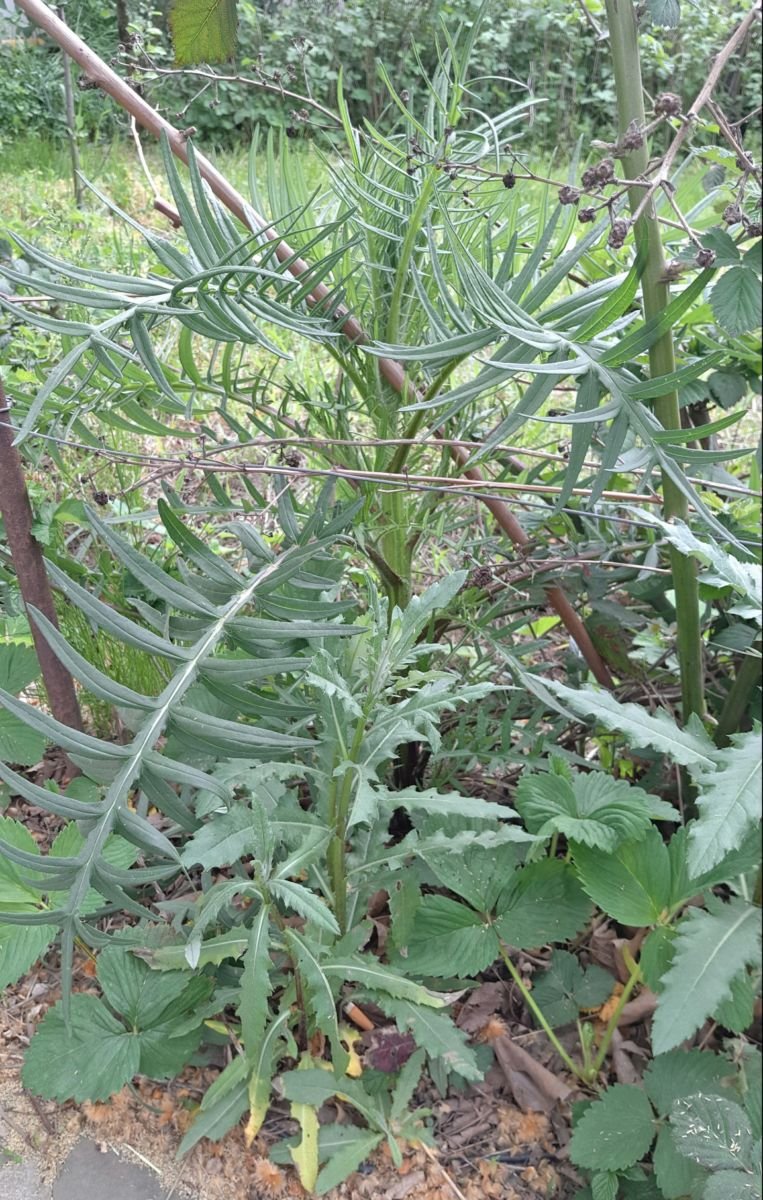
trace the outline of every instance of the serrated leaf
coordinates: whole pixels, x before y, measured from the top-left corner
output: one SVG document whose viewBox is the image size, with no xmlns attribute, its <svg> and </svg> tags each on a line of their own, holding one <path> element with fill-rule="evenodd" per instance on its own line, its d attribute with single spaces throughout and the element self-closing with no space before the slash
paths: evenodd
<svg viewBox="0 0 763 1200">
<path fill-rule="evenodd" d="M 570 781 L 556 774 L 525 774 L 519 783 L 515 803 L 529 830 L 545 838 L 559 832 L 570 840 L 612 852 L 622 841 L 634 841 L 645 834 L 652 820 L 678 820 L 678 814 L 673 807 L 623 780 L 614 780 L 604 772 L 593 772 L 588 774 L 576 773 Z"/>
<path fill-rule="evenodd" d="M 413 926 L 408 938 L 407 953 L 398 963 L 413 974 L 436 977 L 450 977 L 455 969 L 462 977 L 477 974 L 493 962 L 498 952 L 496 939 L 491 929 L 478 914 L 464 905 L 443 896 L 426 896 L 417 910 Z"/>
<path fill-rule="evenodd" d="M 383 1112 L 366 1092 L 360 1081 L 338 1076 L 322 1069 L 315 1068 L 307 1070 L 294 1070 L 286 1072 L 282 1075 L 283 1090 L 285 1098 L 311 1104 L 317 1108 L 335 1095 L 348 1102 L 362 1114 L 373 1128 L 387 1130 Z"/>
<path fill-rule="evenodd" d="M 306 938 L 291 930 L 286 931 L 286 940 L 295 954 L 302 978 L 306 1004 L 315 1022 L 315 1026 L 328 1037 L 332 1051 L 332 1061 L 336 1070 L 343 1073 L 346 1069 L 349 1060 L 347 1052 L 343 1045 L 339 1029 L 334 991 L 324 968 L 327 964 L 322 962 L 316 947 Z"/>
<path fill-rule="evenodd" d="M 760 729 L 731 736 L 732 745 L 718 754 L 715 772 L 697 772 L 692 774 L 699 790 L 696 802 L 699 812 L 699 819 L 691 824 L 689 834 L 688 861 L 690 874 L 694 878 L 703 874 L 720 862 L 726 854 L 739 846 L 748 832 L 760 819 L 763 796 L 763 767 L 760 750 Z"/>
<path fill-rule="evenodd" d="M 31 766 L 41 761 L 45 748 L 45 738 L 38 732 L 30 727 L 17 716 L 4 709 L 0 709 L 0 760 L 6 763 L 21 766 Z"/>
<path fill-rule="evenodd" d="M 702 1194 L 702 1200 L 760 1200 L 763 1193 L 760 1177 L 744 1171 L 723 1170 L 713 1173 L 705 1184 Z"/>
<path fill-rule="evenodd" d="M 331 956 L 323 965 L 325 977 L 357 982 L 365 988 L 382 992 L 402 1000 L 408 1000 L 412 1003 L 434 1008 L 445 1007 L 446 1000 L 435 992 L 429 990 L 417 982 L 370 957 L 362 957 L 358 955 L 345 958 Z"/>
<path fill-rule="evenodd" d="M 754 1139 L 746 1113 L 740 1105 L 724 1097 L 698 1094 L 675 1101 L 671 1111 L 670 1123 L 676 1150 L 685 1157 L 710 1170 L 751 1170 L 754 1165 L 753 1155 Z"/>
<path fill-rule="evenodd" d="M 169 14 L 176 65 L 186 66 L 198 63 L 220 63 L 233 58 L 236 49 L 238 20 L 236 0 L 173 0 Z"/>
<path fill-rule="evenodd" d="M 256 850 L 256 826 L 253 812 L 247 805 L 237 804 L 224 814 L 217 814 L 190 838 L 183 850 L 181 858 L 186 866 L 198 864 L 205 869 L 232 865 Z"/>
<path fill-rule="evenodd" d="M 693 1049 L 688 1050 L 671 1050 L 654 1058 L 644 1073 L 643 1081 L 645 1090 L 659 1116 L 668 1116 L 674 1103 L 677 1099 L 698 1093 L 720 1095 L 724 1094 L 725 1084 L 733 1079 L 734 1069 L 726 1058 L 709 1052 Z"/>
<path fill-rule="evenodd" d="M 751 1027 L 754 1017 L 754 1009 L 756 997 L 759 990 L 759 983 L 750 972 L 745 969 L 733 978 L 730 985 L 730 995 L 716 1009 L 712 1016 L 720 1026 L 737 1034 L 742 1034 Z"/>
<path fill-rule="evenodd" d="M 55 938 L 58 931 L 56 926 L 46 925 L 10 925 L 0 923 L 0 993 L 7 987 L 16 982 L 45 954 Z"/>
<path fill-rule="evenodd" d="M 194 969 L 199 969 L 211 964 L 218 965 L 227 958 L 239 958 L 248 947 L 248 937 L 239 930 L 232 930 L 203 941 L 194 954 Z M 153 969 L 162 971 L 189 970 L 188 951 L 190 942 L 184 942 L 174 945 L 162 946 L 152 949 L 141 950 L 140 955 Z"/>
<path fill-rule="evenodd" d="M 0 909 L 5 905 L 25 904 L 34 905 L 40 900 L 40 893 L 31 881 L 35 876 L 33 870 L 22 871 L 2 850 L 2 843 L 24 851 L 28 854 L 39 855 L 39 848 L 31 834 L 21 822 L 0 815 Z"/>
<path fill-rule="evenodd" d="M 0 688 L 15 695 L 21 692 L 39 676 L 40 669 L 36 654 L 32 647 L 10 642 L 0 645 Z"/>
<path fill-rule="evenodd" d="M 467 1037 L 455 1024 L 448 1014 L 406 1001 L 380 997 L 379 1003 L 384 1012 L 395 1019 L 398 1028 L 402 1033 L 410 1032 L 418 1046 L 426 1050 L 430 1058 L 440 1060 L 448 1071 L 453 1071 L 470 1082 L 477 1082 L 485 1076 L 478 1063 L 474 1050 L 468 1043 Z"/>
<path fill-rule="evenodd" d="M 238 1013 L 241 1023 L 241 1033 L 243 1044 L 250 1059 L 261 1042 L 268 1016 L 268 1005 L 271 988 L 270 973 L 269 909 L 264 905 L 255 919 L 250 932 L 243 967 Z"/>
<path fill-rule="evenodd" d="M 624 843 L 612 854 L 604 854 L 584 846 L 575 846 L 573 852 L 576 871 L 586 894 L 607 914 L 623 924 L 633 926 L 647 926 L 656 924 L 668 909 L 671 892 L 671 875 L 668 851 L 658 830 L 652 827 L 643 841 Z"/>
<path fill-rule="evenodd" d="M 672 927 L 664 926 L 658 926 L 649 933 L 642 944 L 639 960 L 639 964 L 644 981 L 653 992 L 657 993 L 662 990 L 662 978 L 669 968 L 672 962 L 674 950 L 675 931 Z"/>
<path fill-rule="evenodd" d="M 61 1101 L 105 1100 L 118 1091 L 138 1073 L 140 1062 L 139 1040 L 112 1016 L 96 996 L 78 994 L 71 997 L 69 1024 L 64 1018 L 61 1002 L 48 1011 L 34 1034 L 26 1054 L 22 1071 L 23 1084 L 37 1095 Z"/>
<path fill-rule="evenodd" d="M 711 911 L 694 908 L 689 910 L 678 928 L 673 963 L 663 979 L 663 991 L 659 998 L 652 1029 L 652 1042 L 655 1053 L 660 1054 L 671 1049 L 695 1032 L 731 993 L 731 981 L 745 965 L 754 965 L 760 960 L 760 932 L 759 909 L 740 898 L 734 898 L 726 903 L 715 902 Z"/>
<path fill-rule="evenodd" d="M 652 1157 L 655 1176 L 662 1196 L 667 1200 L 677 1200 L 700 1194 L 703 1181 L 708 1178 L 708 1173 L 695 1163 L 679 1154 L 676 1149 L 670 1127 L 666 1124 L 659 1129 Z"/>
<path fill-rule="evenodd" d="M 590 1105 L 575 1126 L 569 1148 L 570 1158 L 576 1165 L 599 1171 L 604 1170 L 618 1171 L 634 1165 L 646 1156 L 654 1138 L 656 1130 L 655 1116 L 642 1089 L 628 1085 L 614 1085 Z"/>
<path fill-rule="evenodd" d="M 298 1143 L 290 1148 L 290 1155 L 299 1175 L 300 1182 L 307 1192 L 312 1192 L 317 1178 L 319 1167 L 319 1130 L 317 1108 L 309 1103 L 303 1103 L 297 1099 L 293 1099 L 290 1108 L 291 1117 L 297 1121 L 300 1127 L 300 1137 Z M 308 1057 L 302 1059 L 297 1069 L 297 1073 L 301 1070 L 312 1069 L 312 1060 Z"/>
<path fill-rule="evenodd" d="M 109 947 L 102 951 L 97 960 L 97 977 L 107 1001 L 114 1010 L 124 1017 L 127 1023 L 135 1029 L 145 1030 L 161 1023 L 168 1007 L 178 1000 L 188 985 L 188 976 L 180 972 L 169 973 L 152 971 L 143 961 L 123 948 Z"/>
<path fill-rule="evenodd" d="M 464 832 L 461 821 L 445 822 L 441 820 L 436 823 L 428 821 L 425 829 L 436 829 L 437 833 L 417 843 L 416 852 L 431 869 L 444 887 L 462 897 L 475 909 L 481 912 L 492 911 L 517 867 L 518 853 L 511 841 L 502 845 L 490 846 L 485 844 L 463 845 L 460 840 Z"/>
<path fill-rule="evenodd" d="M 592 1176 L 591 1183 L 591 1190 L 592 1200 L 616 1200 L 619 1187 L 619 1179 L 616 1173 L 610 1172 L 597 1172 Z"/>
<path fill-rule="evenodd" d="M 676 28 L 680 23 L 681 9 L 679 0 L 647 0 L 647 4 L 653 25 L 663 28 Z"/>
<path fill-rule="evenodd" d="M 249 1145 L 257 1135 L 267 1114 L 271 1099 L 272 1079 L 280 1049 L 284 1046 L 284 1037 L 288 1031 L 289 1012 L 287 1009 L 270 1022 L 260 1042 L 249 1048 L 246 1060 L 249 1071 L 247 1094 L 249 1113 L 245 1137 Z"/>
<path fill-rule="evenodd" d="M 760 326 L 763 319 L 760 280 L 753 270 L 741 265 L 730 268 L 715 283 L 710 294 L 710 301 L 714 315 L 718 323 L 726 332 L 735 337 L 754 330 Z"/>
<path fill-rule="evenodd" d="M 325 1195 L 355 1172 L 365 1159 L 369 1157 L 382 1140 L 383 1135 L 367 1131 L 351 1125 L 324 1126 L 319 1130 L 319 1149 L 321 1160 L 327 1159 L 326 1164 L 319 1173 L 314 1190 L 316 1195 L 321 1196 Z"/>
<path fill-rule="evenodd" d="M 520 949 L 527 949 L 543 945 L 548 942 L 565 941 L 579 933 L 591 916 L 591 906 L 570 866 L 558 860 L 547 859 L 528 866 L 516 873 L 499 901 L 499 913 L 494 926 L 497 933 L 510 946 Z"/>
<path fill-rule="evenodd" d="M 715 748 L 700 723 L 691 721 L 681 730 L 666 710 L 657 710 L 655 715 L 632 703 L 621 703 L 608 693 L 590 688 L 573 689 L 555 680 L 544 678 L 542 682 L 534 677 L 523 676 L 531 690 L 542 697 L 543 691 L 550 692 L 577 715 L 587 717 L 592 716 L 606 728 L 621 731 L 634 748 L 651 747 L 669 756 L 677 763 L 688 766 L 697 765 L 712 769 L 715 762 Z"/>
<path fill-rule="evenodd" d="M 340 934 L 339 925 L 325 902 L 308 888 L 292 881 L 271 879 L 268 886 L 272 895 L 286 907 L 291 909 L 319 928 L 337 936 Z"/>
<path fill-rule="evenodd" d="M 558 1026 L 576 1020 L 582 1009 L 595 1007 L 605 1001 L 612 992 L 614 981 L 610 973 L 594 964 L 584 971 L 575 956 L 567 951 L 554 949 L 549 965 L 533 988 L 533 995 L 551 1026 Z"/>
</svg>

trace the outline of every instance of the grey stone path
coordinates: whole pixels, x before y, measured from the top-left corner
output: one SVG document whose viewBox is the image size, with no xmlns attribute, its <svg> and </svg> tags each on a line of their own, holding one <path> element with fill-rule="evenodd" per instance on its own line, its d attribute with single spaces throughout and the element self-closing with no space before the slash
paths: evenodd
<svg viewBox="0 0 763 1200">
<path fill-rule="evenodd" d="M 83 1140 L 76 1145 L 64 1163 L 53 1185 L 52 1200 L 165 1200 L 167 1190 L 153 1173 L 127 1162 L 110 1151 L 104 1153 L 92 1142 Z"/>
<path fill-rule="evenodd" d="M 0 1157 L 0 1200 L 165 1200 L 168 1190 L 154 1174 L 121 1158 L 111 1151 L 103 1152 L 91 1141 L 84 1139 L 77 1143 L 63 1164 L 51 1188 L 42 1182 L 36 1168 L 31 1161 L 14 1162 Z"/>
</svg>

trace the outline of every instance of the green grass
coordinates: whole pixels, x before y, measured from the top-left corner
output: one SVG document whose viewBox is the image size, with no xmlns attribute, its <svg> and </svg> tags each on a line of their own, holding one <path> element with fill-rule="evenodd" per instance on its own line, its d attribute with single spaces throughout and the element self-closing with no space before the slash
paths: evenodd
<svg viewBox="0 0 763 1200">
<path fill-rule="evenodd" d="M 67 145 L 35 137 L 3 143 L 0 155 L 0 183 L 3 199 L 0 214 L 0 237 L 16 233 L 62 257 L 120 271 L 143 273 L 154 263 L 140 239 L 125 223 L 113 215 L 92 192 L 86 191 L 81 210 L 74 203 L 71 161 Z M 80 147 L 82 175 L 119 207 L 159 234 L 169 236 L 173 232 L 168 220 L 154 209 L 152 191 L 131 140 L 116 139 L 104 144 L 85 144 Z M 249 147 L 243 144 L 239 149 L 209 153 L 219 170 L 246 195 Z M 171 202 L 158 145 L 150 139 L 144 145 L 145 160 L 162 196 Z M 318 183 L 318 175 L 322 170 L 318 155 L 305 153 L 305 163 L 311 186 Z"/>
</svg>

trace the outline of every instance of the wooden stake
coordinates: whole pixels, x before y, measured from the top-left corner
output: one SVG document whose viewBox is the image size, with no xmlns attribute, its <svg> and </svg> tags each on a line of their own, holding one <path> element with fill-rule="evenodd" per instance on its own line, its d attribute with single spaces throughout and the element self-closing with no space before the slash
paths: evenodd
<svg viewBox="0 0 763 1200">
<path fill-rule="evenodd" d="M 10 421 L 10 406 L 0 379 L 0 511 L 5 529 L 5 534 L 23 601 L 26 607 L 34 606 L 58 627 L 53 597 L 40 546 L 32 534 L 33 515 L 20 455 L 14 444 L 14 429 Z M 82 730 L 82 718 L 72 676 L 55 654 L 32 620 L 29 621 L 52 715 L 60 722 L 76 729 Z"/>
</svg>

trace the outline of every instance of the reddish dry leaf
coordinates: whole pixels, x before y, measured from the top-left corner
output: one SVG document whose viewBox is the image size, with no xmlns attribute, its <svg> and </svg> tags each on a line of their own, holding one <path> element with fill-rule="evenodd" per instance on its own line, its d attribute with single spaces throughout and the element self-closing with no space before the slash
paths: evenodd
<svg viewBox="0 0 763 1200">
<path fill-rule="evenodd" d="M 511 1087 L 517 1103 L 521 1107 L 532 1111 L 549 1112 L 557 1103 L 566 1101 L 572 1094 L 573 1089 L 565 1083 L 513 1041 L 506 1033 L 503 1037 L 492 1042 L 493 1049 Z"/>
</svg>

